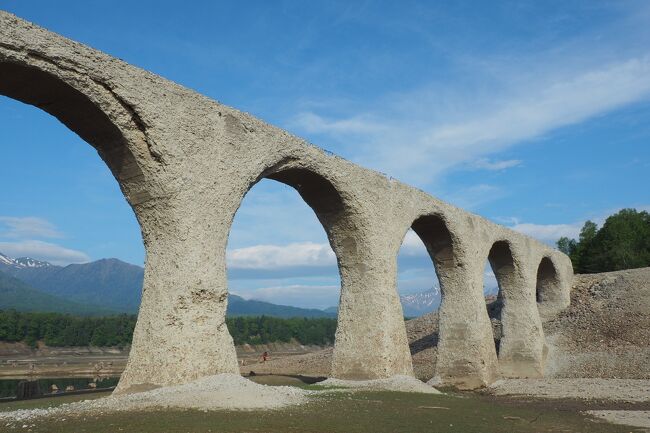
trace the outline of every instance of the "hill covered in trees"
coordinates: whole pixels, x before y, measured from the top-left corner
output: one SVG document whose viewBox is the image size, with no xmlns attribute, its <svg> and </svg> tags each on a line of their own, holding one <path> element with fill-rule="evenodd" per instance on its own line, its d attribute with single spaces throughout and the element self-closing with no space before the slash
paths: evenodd
<svg viewBox="0 0 650 433">
<path fill-rule="evenodd" d="M 71 301 L 39 290 L 34 288 L 28 284 L 4 272 L 0 271 L 0 309 L 12 309 L 27 312 L 34 312 L 43 311 L 84 315 L 105 315 L 114 314 L 117 312 L 91 304 L 84 304 Z"/>
<path fill-rule="evenodd" d="M 559 249 L 570 257 L 575 273 L 597 273 L 645 267 L 650 266 L 650 213 L 643 211 L 638 211 L 634 209 L 624 209 L 619 212 L 608 217 L 602 227 L 598 228 L 597 224 L 591 221 L 587 221 L 580 232 L 578 240 L 563 237 L 558 240 L 557 245 Z"/>
<path fill-rule="evenodd" d="M 0 309 L 14 309 L 18 311 L 60 312 L 83 315 L 105 316 L 111 314 L 135 314 L 138 310 L 143 283 L 144 269 L 115 259 L 105 259 L 83 264 L 74 264 L 63 267 L 25 257 L 15 259 L 0 253 Z M 335 317 L 336 313 L 276 304 L 255 300 L 249 300 L 230 293 L 227 314 L 231 316 L 270 316 L 287 318 L 292 317 Z"/>
<path fill-rule="evenodd" d="M 52 347 L 73 346 L 95 346 L 99 347 L 116 346 L 127 346 L 131 343 L 136 320 L 136 315 L 119 315 L 103 317 L 85 317 L 54 313 L 29 313 L 6 310 L 0 312 L 0 341 L 15 342 L 25 342 L 33 347 L 39 340 Z M 325 345 L 333 343 L 336 326 L 336 318 L 280 318 L 264 316 L 252 317 L 228 317 L 226 322 L 235 344 L 261 344 L 275 342 L 287 342 L 294 340 L 306 345 Z"/>
</svg>

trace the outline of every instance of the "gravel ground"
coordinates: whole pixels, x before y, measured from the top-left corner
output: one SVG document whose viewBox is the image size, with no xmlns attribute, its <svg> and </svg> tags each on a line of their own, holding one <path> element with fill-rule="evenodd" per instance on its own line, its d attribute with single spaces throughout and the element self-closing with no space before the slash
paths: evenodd
<svg viewBox="0 0 650 433">
<path fill-rule="evenodd" d="M 644 428 L 650 428 L 650 411 L 639 411 L 617 410 L 596 410 L 592 411 L 587 411 L 587 413 L 603 419 L 612 423 Z"/>
<path fill-rule="evenodd" d="M 617 379 L 650 379 L 650 268 L 635 269 L 598 274 L 576 275 L 573 284 L 571 295 L 571 305 L 551 321 L 543 323 L 549 349 L 546 377 L 565 378 L 595 377 Z"/>
<path fill-rule="evenodd" d="M 650 401 L 650 380 L 636 379 L 610 379 L 586 378 L 584 379 L 507 379 L 497 381 L 490 386 L 487 391 L 495 395 L 520 395 L 547 398 L 568 398 L 588 400 L 602 400 L 626 402 L 641 402 Z"/>
<path fill-rule="evenodd" d="M 385 379 L 358 381 L 337 379 L 331 378 L 318 383 L 318 385 L 326 386 L 350 388 L 368 390 L 383 390 L 403 392 L 410 392 L 434 394 L 441 394 L 438 390 L 412 377 L 403 375 L 398 375 Z"/>
<path fill-rule="evenodd" d="M 112 396 L 93 400 L 87 400 L 46 409 L 21 410 L 8 412 L 0 412 L 0 423 L 4 421 L 24 421 L 45 416 L 63 416 L 91 412 L 95 413 L 155 409 L 160 408 L 189 408 L 203 410 L 217 410 L 221 409 L 232 410 L 276 409 L 292 405 L 302 404 L 307 401 L 307 396 L 313 392 L 294 387 L 261 385 L 235 374 L 220 374 L 199 379 L 186 384 L 161 388 L 139 393 Z"/>
</svg>

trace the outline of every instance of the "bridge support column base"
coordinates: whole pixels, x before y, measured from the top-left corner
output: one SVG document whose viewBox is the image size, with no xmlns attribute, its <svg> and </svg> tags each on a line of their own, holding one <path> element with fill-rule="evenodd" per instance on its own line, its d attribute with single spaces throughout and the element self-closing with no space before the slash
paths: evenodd
<svg viewBox="0 0 650 433">
<path fill-rule="evenodd" d="M 491 323 L 488 316 L 483 293 L 483 269 L 475 261 L 471 261 L 465 266 L 459 266 L 452 269 L 439 269 L 439 277 L 443 293 L 443 297 L 439 312 L 439 340 L 434 382 L 463 389 L 474 389 L 487 386 L 498 377 L 498 366 Z"/>
</svg>

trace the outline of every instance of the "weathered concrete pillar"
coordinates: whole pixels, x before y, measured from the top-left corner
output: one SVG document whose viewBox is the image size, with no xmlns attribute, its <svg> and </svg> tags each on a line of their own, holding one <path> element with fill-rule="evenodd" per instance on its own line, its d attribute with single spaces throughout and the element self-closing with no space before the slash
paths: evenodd
<svg viewBox="0 0 650 433">
<path fill-rule="evenodd" d="M 502 376 L 514 378 L 541 377 L 543 373 L 547 350 L 540 318 L 535 297 L 535 270 L 531 263 L 530 252 L 513 250 L 507 242 L 498 242 L 492 249 L 490 256 L 490 262 L 498 282 L 502 301 L 501 318 L 502 333 L 498 353 L 499 371 Z"/>
<path fill-rule="evenodd" d="M 443 265 L 436 263 L 442 294 L 442 300 L 439 311 L 439 338 L 437 360 L 434 381 L 464 389 L 473 389 L 486 386 L 495 380 L 497 373 L 497 361 L 490 321 L 487 312 L 483 292 L 483 281 L 484 261 L 476 257 L 461 257 L 454 255 Z"/>
<path fill-rule="evenodd" d="M 239 373 L 234 345 L 225 323 L 227 300 L 227 285 L 225 271 L 225 248 L 218 248 L 218 235 L 206 230 L 205 222 L 196 210 L 178 203 L 170 203 L 160 206 L 158 211 L 148 210 L 140 220 L 147 253 L 143 294 L 129 359 L 116 391 L 117 393 L 128 392 L 152 385 L 160 386 L 182 383 L 204 376 L 222 373 Z"/>
<path fill-rule="evenodd" d="M 351 236 L 342 240 L 341 249 L 337 247 L 342 284 L 335 346 L 333 356 L 332 377 L 351 379 L 369 379 L 384 378 L 396 375 L 413 375 L 412 361 L 407 340 L 402 309 L 396 287 L 397 263 L 395 255 L 390 255 L 384 242 L 374 242 L 368 237 L 355 238 Z"/>
</svg>

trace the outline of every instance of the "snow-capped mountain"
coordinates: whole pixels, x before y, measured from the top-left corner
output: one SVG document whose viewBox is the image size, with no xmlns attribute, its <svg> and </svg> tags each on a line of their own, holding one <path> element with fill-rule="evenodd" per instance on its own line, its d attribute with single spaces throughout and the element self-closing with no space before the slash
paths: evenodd
<svg viewBox="0 0 650 433">
<path fill-rule="evenodd" d="M 21 257 L 14 260 L 17 265 L 21 267 L 28 268 L 35 268 L 50 267 L 53 265 L 48 262 L 38 260 L 28 257 Z"/>
<path fill-rule="evenodd" d="M 14 266 L 16 264 L 15 263 L 14 259 L 8 257 L 1 253 L 0 254 L 0 265 L 10 266 Z"/>
<path fill-rule="evenodd" d="M 51 264 L 47 262 L 38 260 L 28 257 L 22 257 L 14 259 L 0 252 L 0 270 L 2 267 L 9 268 L 19 269 L 26 268 L 36 268 L 51 267 Z"/>
<path fill-rule="evenodd" d="M 403 310 L 403 314 L 408 317 L 420 316 L 427 313 L 437 310 L 439 307 L 441 298 L 440 295 L 440 291 L 439 287 L 433 287 L 426 291 L 412 294 L 400 295 L 400 298 Z"/>
</svg>

